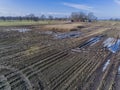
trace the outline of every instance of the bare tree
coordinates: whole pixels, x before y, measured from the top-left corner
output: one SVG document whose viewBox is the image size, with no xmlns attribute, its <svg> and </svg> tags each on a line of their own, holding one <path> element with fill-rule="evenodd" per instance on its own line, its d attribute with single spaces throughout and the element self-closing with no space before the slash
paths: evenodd
<svg viewBox="0 0 120 90">
<path fill-rule="evenodd" d="M 43 20 L 47 19 L 46 18 L 46 16 L 45 15 L 41 15 L 40 19 Z"/>
<path fill-rule="evenodd" d="M 88 15 L 82 12 L 73 12 L 71 15 L 72 22 L 73 21 L 79 21 L 83 22 L 90 21 L 88 22 L 96 21 L 97 20 L 97 16 L 96 18 L 92 12 L 88 13 Z"/>
<path fill-rule="evenodd" d="M 73 12 L 71 15 L 71 19 L 74 21 L 79 21 L 84 22 L 87 18 L 86 14 L 82 12 Z"/>
<path fill-rule="evenodd" d="M 87 20 L 88 18 L 89 22 L 96 21 L 97 19 L 97 17 L 93 15 L 95 14 L 91 12 L 89 14 L 88 12 Z"/>
<path fill-rule="evenodd" d="M 52 15 L 51 14 L 48 18 L 49 20 L 53 20 L 54 19 Z"/>
<path fill-rule="evenodd" d="M 38 21 L 40 19 L 38 17 L 33 14 L 28 14 L 30 15 L 27 15 L 25 19 L 29 20 Z"/>
<path fill-rule="evenodd" d="M 6 19 L 3 15 L 1 18 L 0 16 L 0 20 L 1 20 L 5 21 Z"/>
</svg>

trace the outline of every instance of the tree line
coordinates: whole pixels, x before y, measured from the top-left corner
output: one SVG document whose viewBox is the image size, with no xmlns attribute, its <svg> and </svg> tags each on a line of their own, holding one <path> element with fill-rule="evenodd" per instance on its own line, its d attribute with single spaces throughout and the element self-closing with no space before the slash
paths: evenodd
<svg viewBox="0 0 120 90">
<path fill-rule="evenodd" d="M 73 12 L 71 15 L 71 20 L 75 21 L 88 22 L 97 21 L 97 17 L 94 15 L 95 14 L 91 12 L 87 14 L 82 12 Z"/>
<path fill-rule="evenodd" d="M 97 17 L 93 15 L 95 14 L 91 13 L 93 12 L 86 14 L 82 12 L 74 12 L 68 17 L 55 17 L 51 15 L 47 17 L 48 16 L 42 15 L 40 17 L 33 15 L 35 14 L 31 14 L 24 16 L 13 16 L 15 17 L 11 16 L 2 16 L 1 15 L 0 20 L 6 21 L 15 20 L 23 21 L 22 20 L 34 21 L 45 20 L 71 20 L 73 22 L 79 22 L 79 21 L 83 22 L 87 22 L 96 21 L 97 19 Z"/>
</svg>

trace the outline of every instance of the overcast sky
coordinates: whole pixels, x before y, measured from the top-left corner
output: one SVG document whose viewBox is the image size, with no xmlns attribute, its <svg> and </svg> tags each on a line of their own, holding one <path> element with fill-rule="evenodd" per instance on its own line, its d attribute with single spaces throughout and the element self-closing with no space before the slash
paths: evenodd
<svg viewBox="0 0 120 90">
<path fill-rule="evenodd" d="M 120 0 L 0 0 L 0 16 L 13 16 L 26 15 L 30 13 L 34 13 L 34 14 L 39 16 L 39 15 L 43 14 L 57 16 L 66 16 L 70 15 L 71 12 L 77 12 L 82 11 L 87 13 L 90 12 L 94 12 L 95 15 L 99 18 L 120 18 Z"/>
</svg>

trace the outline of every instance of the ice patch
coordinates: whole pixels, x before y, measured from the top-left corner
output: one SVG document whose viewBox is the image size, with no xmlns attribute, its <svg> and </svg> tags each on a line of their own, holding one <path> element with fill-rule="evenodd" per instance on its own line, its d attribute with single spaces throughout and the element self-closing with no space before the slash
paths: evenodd
<svg viewBox="0 0 120 90">
<path fill-rule="evenodd" d="M 23 33 L 30 31 L 30 29 L 22 28 L 20 29 L 7 29 L 7 31 L 17 31 Z"/>
<path fill-rule="evenodd" d="M 120 74 L 120 65 L 118 68 L 118 74 Z"/>
<path fill-rule="evenodd" d="M 115 44 L 115 39 L 113 38 L 109 38 L 103 42 L 104 46 L 105 47 L 109 47 Z"/>
<path fill-rule="evenodd" d="M 97 43 L 101 40 L 101 37 L 99 36 L 97 37 L 95 37 L 92 41 L 91 47 L 92 46 Z"/>
<path fill-rule="evenodd" d="M 80 48 L 91 45 L 91 46 L 95 44 L 101 40 L 103 36 L 101 35 L 102 36 L 97 36 L 92 38 L 85 43 L 80 46 L 79 48 Z"/>
<path fill-rule="evenodd" d="M 104 65 L 103 70 L 102 68 L 103 73 L 107 68 L 110 63 L 110 60 L 108 60 Z"/>
<path fill-rule="evenodd" d="M 31 30 L 29 29 L 14 29 L 15 31 L 22 32 L 27 32 Z"/>
<path fill-rule="evenodd" d="M 109 38 L 103 42 L 105 48 L 106 46 L 108 49 L 109 50 L 113 53 L 115 53 L 120 50 L 120 39 L 116 40 L 118 39 L 113 38 Z"/>
<path fill-rule="evenodd" d="M 78 38 L 81 34 L 81 32 L 77 32 L 73 31 L 72 32 L 62 33 L 58 33 L 53 36 L 57 39 L 61 39 L 72 38 Z"/>
</svg>

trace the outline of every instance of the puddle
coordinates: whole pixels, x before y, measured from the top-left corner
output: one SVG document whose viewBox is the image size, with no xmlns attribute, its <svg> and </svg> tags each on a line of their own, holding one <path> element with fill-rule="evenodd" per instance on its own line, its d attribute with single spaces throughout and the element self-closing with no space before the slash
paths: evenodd
<svg viewBox="0 0 120 90">
<path fill-rule="evenodd" d="M 61 39 L 72 38 L 76 38 L 81 37 L 79 36 L 83 33 L 77 31 L 73 31 L 64 33 L 49 31 L 45 31 L 43 32 L 39 32 L 42 34 L 51 35 L 56 39 Z"/>
<path fill-rule="evenodd" d="M 104 72 L 107 68 L 110 63 L 110 60 L 106 60 L 108 61 L 104 64 L 102 71 Z"/>
<path fill-rule="evenodd" d="M 30 29 L 22 28 L 20 29 L 7 29 L 7 31 L 17 31 L 23 33 L 30 31 L 32 31 Z"/>
<path fill-rule="evenodd" d="M 76 38 L 80 37 L 81 33 L 82 32 L 70 31 L 72 32 L 62 33 L 58 33 L 54 34 L 54 37 L 57 39 L 61 39 L 72 38 Z"/>
<path fill-rule="evenodd" d="M 109 50 L 113 53 L 115 53 L 119 51 L 120 49 L 120 39 L 110 38 L 109 38 L 103 42 L 105 48 L 106 46 L 108 49 Z"/>
<path fill-rule="evenodd" d="M 91 46 L 95 44 L 101 40 L 103 36 L 101 35 L 102 36 L 97 36 L 92 38 L 83 44 L 78 48 L 81 48 L 87 46 Z"/>
</svg>

